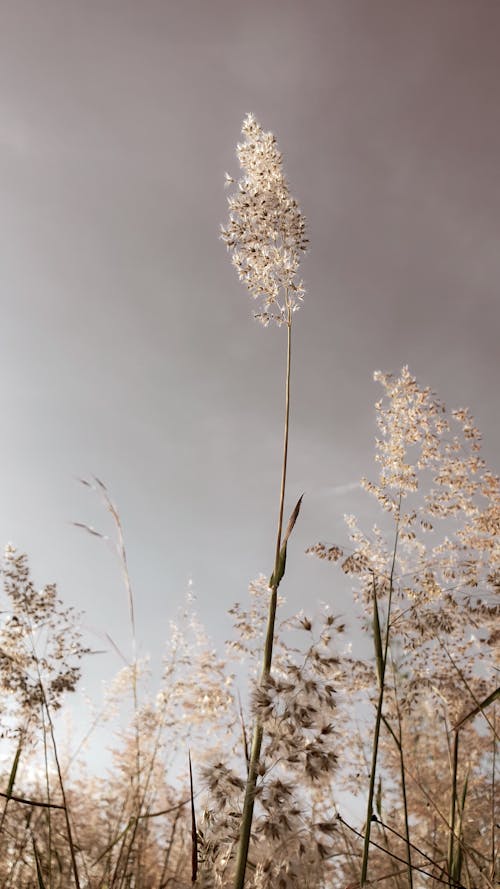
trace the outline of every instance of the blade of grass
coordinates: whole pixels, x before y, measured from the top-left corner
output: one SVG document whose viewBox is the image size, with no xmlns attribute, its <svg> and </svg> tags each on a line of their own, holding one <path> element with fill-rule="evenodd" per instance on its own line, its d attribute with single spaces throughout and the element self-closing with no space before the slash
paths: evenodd
<svg viewBox="0 0 500 889">
<path fill-rule="evenodd" d="M 495 701 L 500 698 L 500 687 L 499 687 L 478 704 L 475 708 L 463 717 L 454 727 L 455 731 L 459 730 L 464 725 L 471 719 L 478 714 L 483 711 Z"/>
<path fill-rule="evenodd" d="M 192 867 L 191 872 L 191 878 L 192 884 L 196 882 L 198 870 L 198 843 L 196 818 L 194 802 L 193 779 L 191 756 L 188 752 L 190 788 L 191 828 L 191 863 Z"/>
<path fill-rule="evenodd" d="M 454 856 L 452 871 L 452 876 L 455 883 L 460 881 L 462 868 L 463 858 L 462 830 L 463 814 L 467 793 L 470 768 L 470 766 L 467 771 L 461 796 L 458 816 L 457 831 L 458 844 Z"/>
<path fill-rule="evenodd" d="M 449 821 L 450 823 L 448 847 L 447 864 L 450 885 L 454 884 L 453 870 L 455 850 L 455 828 L 457 809 L 457 778 L 458 764 L 459 742 L 459 733 L 455 730 L 454 736 L 452 767 L 452 780 Z"/>
<path fill-rule="evenodd" d="M 39 889 L 46 889 L 43 877 L 39 855 L 36 844 L 34 836 L 32 836 L 33 849 L 36 866 L 37 880 Z"/>
<path fill-rule="evenodd" d="M 248 775 L 250 757 L 249 756 L 249 750 L 248 739 L 241 700 L 238 691 L 239 712 L 242 735 L 243 749 L 244 751 L 247 774 Z"/>
<path fill-rule="evenodd" d="M 23 741 L 21 740 L 17 748 L 12 767 L 11 768 L 6 795 L 7 799 L 11 798 L 17 774 L 22 748 Z"/>
<path fill-rule="evenodd" d="M 300 510 L 303 495 L 301 495 L 290 517 L 281 545 L 277 562 L 269 582 L 269 587 L 272 588 L 279 585 L 284 575 L 286 566 L 287 546 L 288 540 L 298 517 Z"/>
<path fill-rule="evenodd" d="M 379 689 L 381 689 L 384 681 L 383 648 L 378 605 L 375 583 L 373 581 L 373 628 L 374 644 L 376 664 L 377 676 L 379 685 Z"/>
<path fill-rule="evenodd" d="M 4 805 L 0 822 L 0 834 L 2 834 L 8 806 L 9 802 L 12 797 L 12 793 L 16 778 L 21 754 L 23 743 L 23 739 L 21 736 L 14 758 L 9 777 L 6 793 L 1 795 L 5 798 L 5 805 Z"/>
</svg>

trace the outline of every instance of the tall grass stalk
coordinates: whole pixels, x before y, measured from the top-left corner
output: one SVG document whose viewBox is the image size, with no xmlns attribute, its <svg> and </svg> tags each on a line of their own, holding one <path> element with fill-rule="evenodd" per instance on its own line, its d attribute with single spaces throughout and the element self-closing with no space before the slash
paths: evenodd
<svg viewBox="0 0 500 889">
<path fill-rule="evenodd" d="M 494 882 L 496 870 L 496 835 L 495 812 L 496 771 L 496 706 L 493 709 L 493 719 L 494 733 L 492 743 L 492 763 L 491 786 L 491 880 Z"/>
<path fill-rule="evenodd" d="M 399 755 L 401 788 L 403 804 L 405 832 L 405 840 L 407 852 L 407 859 L 408 865 L 407 872 L 409 889 L 413 889 L 412 863 L 409 820 L 408 801 L 406 783 L 406 776 L 402 718 L 398 695 L 397 676 L 396 667 L 391 657 L 391 662 L 393 675 L 394 693 L 398 726 L 398 734 L 396 735 L 386 719 L 383 717 L 384 722 L 395 742 Z"/>
<path fill-rule="evenodd" d="M 237 146 L 237 154 L 244 174 L 238 185 L 238 191 L 228 199 L 230 212 L 228 224 L 221 231 L 221 237 L 233 254 L 232 261 L 239 275 L 255 299 L 261 299 L 262 310 L 254 316 L 266 326 L 273 321 L 287 329 L 287 349 L 285 387 L 285 413 L 282 466 L 274 568 L 269 584 L 270 596 L 260 684 L 264 687 L 270 675 L 272 661 L 278 587 L 285 571 L 287 540 L 298 514 L 300 500 L 292 516 L 286 534 L 282 536 L 287 467 L 289 428 L 292 314 L 299 306 L 304 294 L 302 282 L 296 280 L 301 255 L 306 249 L 305 220 L 295 200 L 291 195 L 282 168 L 282 157 L 273 134 L 264 132 L 253 115 L 248 114 L 241 129 L 246 141 Z M 236 862 L 234 887 L 240 889 L 244 886 L 254 808 L 255 794 L 263 736 L 262 718 L 257 712 L 251 746 Z"/>
<path fill-rule="evenodd" d="M 134 719 L 135 757 L 135 769 L 131 775 L 134 799 L 133 804 L 135 811 L 129 824 L 132 828 L 129 834 L 126 830 L 115 869 L 115 879 L 118 875 L 118 864 L 122 861 L 121 877 L 117 889 L 122 889 L 126 877 L 128 864 L 136 838 L 140 816 L 142 811 L 143 799 L 141 792 L 142 766 L 141 743 L 139 724 L 139 704 L 137 642 L 134 594 L 128 564 L 128 560 L 123 527 L 119 511 L 112 499 L 106 486 L 99 478 L 93 477 L 115 525 L 117 536 L 116 549 L 121 567 L 128 603 L 132 653 L 132 695 Z"/>
<path fill-rule="evenodd" d="M 79 873 L 76 857 L 76 851 L 71 824 L 67 798 L 65 788 L 56 742 L 53 722 L 43 688 L 42 689 L 46 713 L 50 732 L 53 751 L 61 794 L 64 807 L 64 815 L 65 819 L 73 873 L 76 889 L 81 889 Z"/>
<path fill-rule="evenodd" d="M 449 833 L 447 864 L 447 869 L 449 877 L 450 885 L 455 885 L 454 873 L 456 868 L 455 865 L 456 860 L 455 849 L 457 809 L 458 804 L 457 797 L 457 780 L 458 764 L 459 742 L 459 733 L 455 730 L 454 737 L 452 763 L 450 810 L 449 819 L 450 826 Z"/>
<path fill-rule="evenodd" d="M 37 878 L 38 885 L 38 889 L 47 889 L 43 878 L 43 874 L 41 866 L 40 856 L 37 847 L 34 835 L 32 835 L 33 854 L 35 859 Z"/>
<path fill-rule="evenodd" d="M 41 702 L 41 713 L 42 732 L 43 742 L 44 766 L 46 792 L 46 796 L 49 806 L 46 811 L 47 825 L 47 869 L 48 887 L 51 889 L 52 885 L 52 815 L 50 807 L 51 799 L 51 792 L 48 759 L 47 730 L 45 715 L 45 702 Z M 41 682 L 40 673 L 39 675 L 40 684 Z"/>
<path fill-rule="evenodd" d="M 21 735 L 15 754 L 12 766 L 9 774 L 9 778 L 6 793 L 4 797 L 5 800 L 0 821 L 0 850 L 3 838 L 3 832 L 9 801 L 11 800 L 17 774 L 24 741 L 23 735 Z"/>
<path fill-rule="evenodd" d="M 181 810 L 180 806 L 177 810 L 171 829 L 169 838 L 167 844 L 162 870 L 159 883 L 159 889 L 163 889 L 163 887 L 167 885 L 165 881 L 168 869 L 173 846 L 177 829 L 178 822 L 181 815 Z"/>
<path fill-rule="evenodd" d="M 278 520 L 274 567 L 271 579 L 271 590 L 260 684 L 265 685 L 270 675 L 272 660 L 277 602 L 277 591 L 285 569 L 286 550 L 282 554 L 282 535 L 288 452 L 290 403 L 291 340 L 292 326 L 292 312 L 288 306 L 285 390 L 285 412 L 283 450 Z M 240 889 L 244 886 L 252 824 L 257 778 L 263 735 L 262 719 L 257 715 L 254 729 L 249 761 L 236 863 L 234 887 Z"/>
<path fill-rule="evenodd" d="M 379 745 L 380 732 L 382 720 L 385 686 L 385 677 L 387 660 L 389 648 L 391 609 L 394 585 L 394 575 L 399 535 L 399 527 L 401 504 L 401 494 L 397 509 L 394 545 L 389 583 L 389 591 L 384 640 L 382 636 L 377 598 L 377 588 L 375 576 L 373 576 L 373 623 L 375 655 L 379 685 L 379 690 L 372 748 L 372 755 L 364 837 L 360 882 L 361 888 L 365 885 L 367 878 L 371 828 Z"/>
</svg>

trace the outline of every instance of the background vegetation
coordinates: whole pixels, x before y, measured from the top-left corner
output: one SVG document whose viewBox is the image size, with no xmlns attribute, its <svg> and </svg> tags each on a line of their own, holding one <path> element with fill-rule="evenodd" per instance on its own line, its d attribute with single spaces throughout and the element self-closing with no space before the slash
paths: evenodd
<svg viewBox="0 0 500 889">
<path fill-rule="evenodd" d="M 108 775 L 95 777 L 86 766 L 84 748 L 70 751 L 56 736 L 54 717 L 77 687 L 83 658 L 91 654 L 83 643 L 76 615 L 63 605 L 53 584 L 37 589 L 31 578 L 27 557 L 8 546 L 2 563 L 4 597 L 0 635 L 3 741 L 12 755 L 4 777 L 0 823 L 0 883 L 2 887 L 145 889 L 179 886 L 318 887 L 388 884 L 397 889 L 416 886 L 494 887 L 499 875 L 498 715 L 500 544 L 500 485 L 481 457 L 479 433 L 467 409 L 448 411 L 430 389 L 419 384 L 406 367 L 397 375 L 376 373 L 382 392 L 377 405 L 376 474 L 362 483 L 380 506 L 380 523 L 365 530 L 349 515 L 344 540 L 311 543 L 308 554 L 328 561 L 351 578 L 357 618 L 368 644 L 353 650 L 344 621 L 310 589 L 304 591 L 304 610 L 291 616 L 277 590 L 286 580 L 286 558 L 302 503 L 288 504 L 286 484 L 290 397 L 292 321 L 306 291 L 296 274 L 307 243 L 304 220 L 284 177 L 275 138 L 248 115 L 238 155 L 244 174 L 229 202 L 230 218 L 222 233 L 241 278 L 260 302 L 258 319 L 286 329 L 285 413 L 283 459 L 273 570 L 251 582 L 247 601 L 232 608 L 233 632 L 226 651 L 215 653 L 190 603 L 172 626 L 159 693 L 148 693 L 148 663 L 137 656 L 134 597 L 120 515 L 105 485 L 97 479 L 83 483 L 94 489 L 113 518 L 128 599 L 132 650 L 108 691 L 104 708 L 96 713 L 88 735 L 101 723 L 117 719 L 116 746 Z M 355 824 L 345 817 L 344 803 L 353 797 L 360 800 L 365 813 Z"/>
</svg>

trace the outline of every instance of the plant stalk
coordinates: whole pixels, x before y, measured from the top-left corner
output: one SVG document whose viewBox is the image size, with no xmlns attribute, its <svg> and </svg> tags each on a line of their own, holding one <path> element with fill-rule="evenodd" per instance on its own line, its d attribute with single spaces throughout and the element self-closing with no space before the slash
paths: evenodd
<svg viewBox="0 0 500 889">
<path fill-rule="evenodd" d="M 449 819 L 450 823 L 448 850 L 448 859 L 447 863 L 449 880 L 452 886 L 455 882 L 455 843 L 457 811 L 457 781 L 458 763 L 459 741 L 459 733 L 455 730 L 454 735 L 452 770 L 452 781 L 450 807 L 450 815 Z"/>
<path fill-rule="evenodd" d="M 399 535 L 399 527 L 401 504 L 401 496 L 400 494 L 397 516 L 395 538 L 390 577 L 389 595 L 388 600 L 384 644 L 382 653 L 382 645 L 375 578 L 373 578 L 374 616 L 374 641 L 379 681 L 379 692 L 374 733 L 368 798 L 360 882 L 362 888 L 367 881 L 368 860 L 370 847 L 371 819 L 373 812 L 373 804 L 375 789 L 376 772 L 385 687 L 385 675 L 389 645 L 391 606 L 392 602 L 394 573 Z"/>
<path fill-rule="evenodd" d="M 291 349 L 292 312 L 288 304 L 287 327 L 287 347 L 285 397 L 285 411 L 283 453 L 278 523 L 273 578 L 269 608 L 260 685 L 265 685 L 270 675 L 272 660 L 277 602 L 277 591 L 279 584 L 279 568 L 286 484 L 289 430 Z M 257 715 L 254 729 L 249 761 L 235 871 L 234 889 L 243 889 L 244 885 L 253 817 L 255 794 L 263 735 L 263 727 L 260 717 Z"/>
</svg>

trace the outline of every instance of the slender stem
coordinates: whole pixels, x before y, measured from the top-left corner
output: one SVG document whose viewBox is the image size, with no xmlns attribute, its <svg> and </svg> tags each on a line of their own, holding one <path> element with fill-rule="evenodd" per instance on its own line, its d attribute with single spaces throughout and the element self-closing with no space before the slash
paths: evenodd
<svg viewBox="0 0 500 889">
<path fill-rule="evenodd" d="M 119 511 L 111 499 L 105 486 L 97 480 L 101 489 L 105 502 L 111 514 L 117 530 L 118 538 L 117 548 L 128 598 L 132 651 L 132 686 L 134 717 L 135 745 L 135 773 L 130 774 L 134 790 L 133 804 L 135 811 L 133 826 L 130 838 L 125 836 L 129 841 L 126 851 L 121 877 L 118 889 L 122 889 L 126 875 L 128 864 L 136 837 L 138 826 L 138 822 L 142 809 L 141 789 L 142 767 L 141 742 L 138 717 L 139 711 L 137 644 L 134 599 L 132 584 L 128 567 L 128 561 L 123 528 Z"/>
<path fill-rule="evenodd" d="M 413 870 L 430 877 L 435 881 L 444 884 L 448 884 L 448 880 L 431 873 L 419 865 L 413 864 L 412 865 Z M 387 854 L 393 859 L 406 865 L 406 860 L 392 852 L 388 852 L 383 846 L 370 839 L 370 845 Z M 352 826 L 340 816 L 338 816 L 339 820 L 343 822 L 349 830 L 359 837 L 363 839 L 363 834 Z M 467 889 L 462 884 L 458 883 L 456 885 L 456 889 Z"/>
<path fill-rule="evenodd" d="M 9 780 L 6 794 L 0 793 L 0 797 L 4 797 L 5 801 L 0 821 L 0 850 L 2 849 L 4 832 L 4 826 L 7 813 L 7 809 L 10 799 L 12 799 L 12 791 L 14 787 L 20 758 L 23 747 L 24 739 L 27 734 L 28 729 L 26 728 L 20 732 L 19 740 L 9 778 Z"/>
<path fill-rule="evenodd" d="M 378 818 L 376 823 L 380 828 L 382 832 L 384 847 L 388 854 L 390 855 L 392 851 L 390 847 L 390 843 L 388 833 L 386 826 L 382 820 Z M 389 876 L 393 881 L 396 889 L 401 889 L 400 873 L 397 869 L 396 862 L 392 862 L 392 872 Z"/>
<path fill-rule="evenodd" d="M 263 735 L 262 719 L 257 715 L 254 729 L 249 762 L 236 862 L 234 889 L 243 889 L 244 885 L 253 816 L 255 794 Z M 290 392 L 291 346 L 292 313 L 287 299 L 287 347 L 285 397 L 285 412 L 283 454 L 278 525 L 275 555 L 274 578 L 278 578 L 278 572 L 283 524 L 284 504 L 286 484 L 289 430 Z M 261 686 L 265 685 L 270 674 L 272 660 L 277 600 L 278 581 L 273 584 L 271 591 L 261 677 L 260 682 Z"/>
<path fill-rule="evenodd" d="M 47 801 L 49 805 L 46 810 L 48 835 L 47 838 L 47 857 L 48 883 L 49 889 L 52 887 L 52 826 L 51 809 L 50 805 L 51 801 L 51 795 L 50 780 L 48 762 L 48 756 L 47 733 L 44 710 L 46 705 L 42 701 L 41 708 L 41 714 L 43 738 L 44 760 L 45 777 L 46 787 Z"/>
<path fill-rule="evenodd" d="M 404 811 L 405 833 L 405 839 L 407 852 L 408 872 L 408 879 L 409 889 L 413 889 L 412 865 L 409 820 L 405 767 L 403 737 L 403 732 L 401 712 L 398 696 L 397 677 L 396 668 L 391 658 L 394 686 L 394 691 L 398 724 L 398 732 L 399 736 L 397 746 L 399 752 L 401 785 Z"/>
<path fill-rule="evenodd" d="M 33 627 L 29 618 L 29 613 L 26 609 L 29 623 L 29 638 L 35 663 L 41 698 L 42 716 L 42 727 L 44 735 L 45 767 L 48 797 L 48 804 L 46 808 L 49 818 L 49 877 L 50 879 L 51 865 L 50 859 L 51 853 L 50 844 L 51 830 L 50 809 L 51 811 L 49 781 L 47 757 L 45 713 L 49 727 L 55 764 L 62 798 L 64 815 L 66 823 L 68 842 L 70 849 L 71 862 L 76 889 L 80 889 L 80 883 L 74 843 L 62 771 L 58 754 L 52 717 L 47 698 L 40 668 L 40 661 L 36 649 Z"/>
<path fill-rule="evenodd" d="M 450 885 L 455 884 L 455 864 L 454 855 L 455 827 L 457 811 L 457 782 L 458 760 L 459 738 L 459 732 L 455 730 L 454 737 L 452 771 L 452 782 L 450 806 L 450 823 L 448 853 L 448 873 Z"/>
<path fill-rule="evenodd" d="M 287 349 L 286 368 L 285 391 L 285 414 L 283 444 L 282 475 L 281 474 L 280 497 L 279 514 L 275 556 L 275 569 L 277 568 L 279 559 L 283 523 L 284 505 L 287 472 L 289 429 L 290 397 L 291 344 L 292 320 L 292 314 L 289 306 L 288 308 L 287 327 Z"/>
<path fill-rule="evenodd" d="M 457 664 L 446 645 L 438 635 L 436 635 L 438 642 L 453 666 L 471 697 L 475 705 L 474 709 L 459 721 L 454 727 L 455 731 L 461 729 L 464 724 L 469 721 L 472 717 L 481 713 L 488 725 L 497 741 L 500 741 L 500 737 L 496 731 L 494 724 L 490 720 L 486 712 L 486 707 L 494 701 L 500 690 L 499 688 L 491 695 L 483 701 L 478 700 L 463 671 Z"/>
<path fill-rule="evenodd" d="M 415 844 L 411 843 L 411 846 L 417 854 L 424 858 L 430 864 L 441 870 L 442 869 L 437 860 L 432 858 L 418 847 Z M 406 838 L 399 832 L 389 825 L 377 818 L 377 823 L 385 828 L 385 830 L 389 832 L 403 842 Z"/>
<path fill-rule="evenodd" d="M 166 850 L 160 880 L 159 889 L 167 885 L 165 882 L 167 872 L 172 848 L 181 811 L 180 806 L 176 812 Z"/>
<path fill-rule="evenodd" d="M 76 889 L 80 889 L 80 883 L 77 863 L 76 860 L 76 853 L 70 819 L 62 773 L 59 759 L 54 730 L 54 726 L 43 686 L 41 687 L 51 738 L 54 756 L 64 808 L 64 813 L 66 824 L 73 873 Z"/>
<path fill-rule="evenodd" d="M 378 754 L 378 750 L 384 693 L 384 676 L 382 672 L 381 681 L 381 687 L 378 699 L 372 751 L 372 757 L 368 797 L 366 823 L 365 825 L 362 866 L 360 884 L 362 887 L 366 882 L 367 878 L 368 860 L 372 819 L 376 769 Z"/>
<path fill-rule="evenodd" d="M 494 880 L 496 867 L 496 851 L 495 828 L 496 824 L 495 817 L 495 782 L 496 760 L 496 736 L 493 737 L 492 754 L 492 770 L 491 793 L 491 879 Z M 493 721 L 494 731 L 496 728 L 496 708 L 493 709 Z"/>
<path fill-rule="evenodd" d="M 379 692 L 372 750 L 372 756 L 364 840 L 360 884 L 362 888 L 367 880 L 368 861 L 370 846 L 371 818 L 372 818 L 380 732 L 385 686 L 385 674 L 389 643 L 391 607 L 394 583 L 394 574 L 399 534 L 399 528 L 401 504 L 401 496 L 400 494 L 397 512 L 395 537 L 391 568 L 385 634 L 384 648 L 379 669 Z M 374 577 L 374 614 L 378 620 L 378 613 L 377 594 Z M 381 644 L 377 647 L 381 640 L 375 639 L 375 646 L 376 656 L 381 648 Z"/>
</svg>

